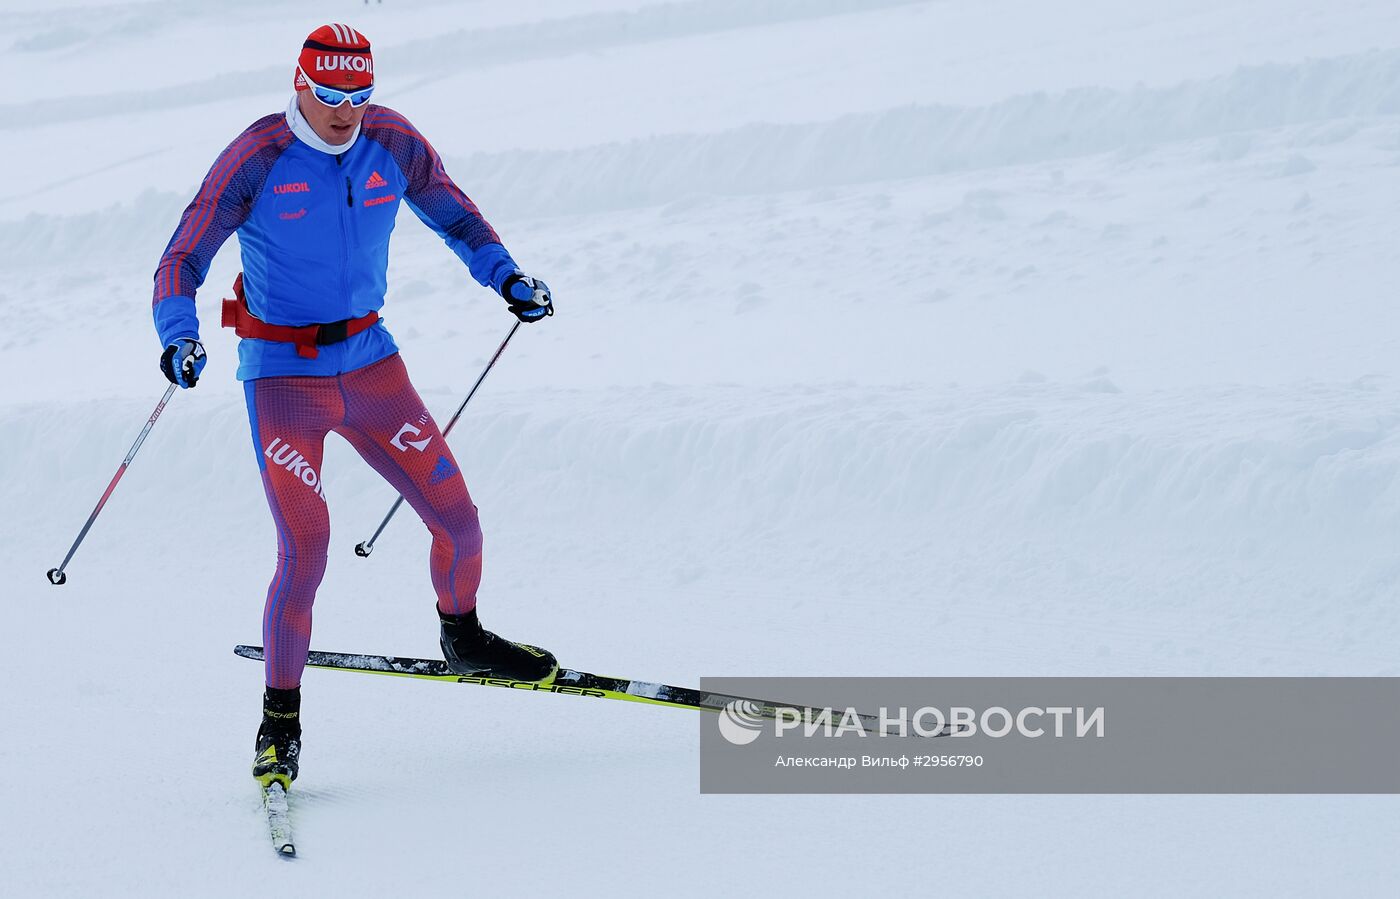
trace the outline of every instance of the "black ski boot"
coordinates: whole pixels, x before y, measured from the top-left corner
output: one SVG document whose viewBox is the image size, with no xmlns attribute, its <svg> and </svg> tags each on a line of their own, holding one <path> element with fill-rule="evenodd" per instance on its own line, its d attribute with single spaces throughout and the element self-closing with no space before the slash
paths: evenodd
<svg viewBox="0 0 1400 899">
<path fill-rule="evenodd" d="M 441 623 L 441 646 L 449 668 L 456 674 L 496 677 L 519 681 L 547 683 L 552 681 L 558 669 L 555 657 L 546 650 L 524 644 L 514 643 L 483 629 L 478 619 L 477 613 L 474 609 L 465 615 L 450 616 L 439 613 Z"/>
<path fill-rule="evenodd" d="M 256 738 L 253 775 L 264 788 L 279 782 L 285 791 L 298 776 L 301 730 L 299 720 L 300 688 L 286 690 L 269 687 L 265 689 L 263 719 Z"/>
</svg>

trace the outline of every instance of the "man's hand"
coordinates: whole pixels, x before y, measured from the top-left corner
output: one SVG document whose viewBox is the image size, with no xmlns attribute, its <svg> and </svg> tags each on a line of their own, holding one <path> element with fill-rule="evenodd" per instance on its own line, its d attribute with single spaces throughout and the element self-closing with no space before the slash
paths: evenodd
<svg viewBox="0 0 1400 899">
<path fill-rule="evenodd" d="M 541 280 L 529 277 L 517 270 L 507 278 L 502 285 L 501 292 L 510 310 L 522 322 L 531 323 L 553 314 L 552 297 L 548 286 Z"/>
<path fill-rule="evenodd" d="M 180 338 L 165 348 L 160 361 L 160 368 L 169 381 L 183 388 L 190 388 L 195 386 L 207 360 L 205 351 L 198 339 Z"/>
</svg>

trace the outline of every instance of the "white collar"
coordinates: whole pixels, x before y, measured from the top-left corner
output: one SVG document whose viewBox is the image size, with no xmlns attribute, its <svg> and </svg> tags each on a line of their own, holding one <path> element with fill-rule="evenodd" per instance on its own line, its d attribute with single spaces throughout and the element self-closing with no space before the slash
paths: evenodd
<svg viewBox="0 0 1400 899">
<path fill-rule="evenodd" d="M 297 139 L 322 152 L 338 156 L 351 149 L 360 132 L 359 124 L 349 140 L 340 145 L 331 145 L 319 137 L 301 113 L 299 109 L 297 92 L 294 92 L 286 113 L 287 124 Z"/>
</svg>

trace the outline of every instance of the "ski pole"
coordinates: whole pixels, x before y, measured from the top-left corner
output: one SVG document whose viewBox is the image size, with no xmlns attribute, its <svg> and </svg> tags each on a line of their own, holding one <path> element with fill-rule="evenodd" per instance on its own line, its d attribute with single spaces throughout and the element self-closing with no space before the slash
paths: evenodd
<svg viewBox="0 0 1400 899">
<path fill-rule="evenodd" d="M 471 399 L 497 361 L 520 326 L 522 322 L 516 321 L 481 373 L 477 380 L 442 432 L 444 438 L 450 433 Z M 355 545 L 355 554 L 366 559 L 371 553 L 376 541 L 405 500 L 401 494 L 396 500 L 370 539 Z"/>
<path fill-rule="evenodd" d="M 152 413 L 89 517 L 60 565 L 46 572 L 48 579 L 54 586 L 66 584 L 66 576 L 64 570 L 90 529 L 151 430 L 176 389 L 176 385 L 172 383 L 167 389 L 163 397 Z"/>
</svg>

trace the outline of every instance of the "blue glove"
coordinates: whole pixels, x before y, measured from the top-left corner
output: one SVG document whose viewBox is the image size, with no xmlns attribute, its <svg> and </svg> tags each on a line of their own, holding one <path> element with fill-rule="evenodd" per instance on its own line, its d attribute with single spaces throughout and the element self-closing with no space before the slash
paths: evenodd
<svg viewBox="0 0 1400 899">
<path fill-rule="evenodd" d="M 511 311 L 522 322 L 531 323 L 553 314 L 552 298 L 548 285 L 541 280 L 532 278 L 517 270 L 503 281 L 501 293 Z"/>
<path fill-rule="evenodd" d="M 170 382 L 184 388 L 190 388 L 195 386 L 207 360 L 205 350 L 197 339 L 179 338 L 165 348 L 160 361 L 161 370 Z"/>
</svg>

